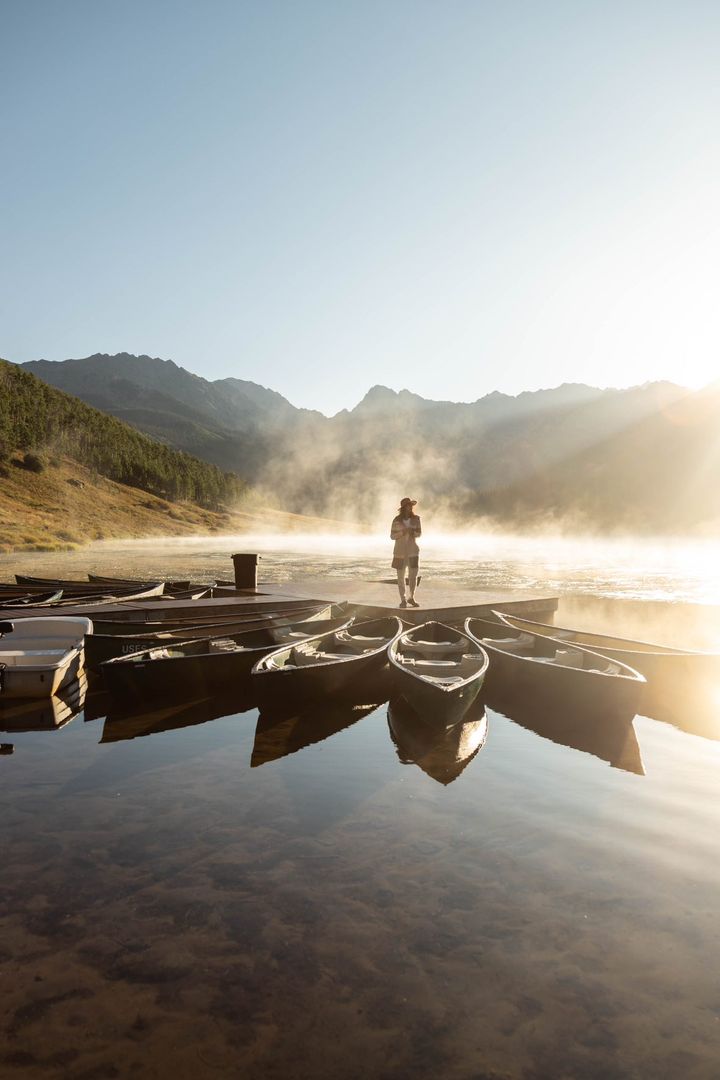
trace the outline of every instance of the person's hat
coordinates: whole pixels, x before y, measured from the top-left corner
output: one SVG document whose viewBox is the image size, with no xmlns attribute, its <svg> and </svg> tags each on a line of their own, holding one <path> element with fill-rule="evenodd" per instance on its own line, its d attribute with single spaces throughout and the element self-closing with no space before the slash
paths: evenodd
<svg viewBox="0 0 720 1080">
<path fill-rule="evenodd" d="M 417 504 L 417 500 L 411 499 L 407 497 L 401 499 L 400 506 L 402 507 L 408 505 L 413 506 Z"/>
</svg>

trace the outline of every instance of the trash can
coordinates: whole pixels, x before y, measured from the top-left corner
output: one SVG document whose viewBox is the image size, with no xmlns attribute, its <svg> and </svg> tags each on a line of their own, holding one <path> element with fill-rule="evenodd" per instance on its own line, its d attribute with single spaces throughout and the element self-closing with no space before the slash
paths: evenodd
<svg viewBox="0 0 720 1080">
<path fill-rule="evenodd" d="M 258 553 L 241 553 L 232 555 L 234 570 L 235 584 L 235 588 L 245 590 L 257 588 L 257 565 L 259 557 Z"/>
</svg>

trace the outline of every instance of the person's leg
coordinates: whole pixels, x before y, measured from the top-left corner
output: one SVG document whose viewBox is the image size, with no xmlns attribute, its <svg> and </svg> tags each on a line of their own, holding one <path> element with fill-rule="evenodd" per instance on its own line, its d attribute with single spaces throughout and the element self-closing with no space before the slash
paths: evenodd
<svg viewBox="0 0 720 1080">
<path fill-rule="evenodd" d="M 408 569 L 408 585 L 409 599 L 413 601 L 414 597 L 418 573 L 418 565 L 413 566 L 411 565 Z"/>
<path fill-rule="evenodd" d="M 397 569 L 397 578 L 400 600 L 404 601 L 406 597 L 405 585 L 406 567 L 406 562 L 403 562 Z"/>
</svg>

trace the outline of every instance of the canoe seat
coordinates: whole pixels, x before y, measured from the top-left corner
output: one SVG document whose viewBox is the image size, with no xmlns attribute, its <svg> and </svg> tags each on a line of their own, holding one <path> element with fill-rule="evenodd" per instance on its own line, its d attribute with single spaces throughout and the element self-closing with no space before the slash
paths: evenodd
<svg viewBox="0 0 720 1080">
<path fill-rule="evenodd" d="M 468 641 L 446 642 L 436 642 L 418 641 L 411 638 L 408 642 L 408 648 L 427 655 L 449 656 L 462 654 L 467 646 Z"/>
<path fill-rule="evenodd" d="M 239 646 L 234 640 L 227 638 L 218 638 L 212 640 L 210 644 L 210 652 L 214 653 L 219 652 L 245 651 L 242 646 Z"/>
<path fill-rule="evenodd" d="M 587 669 L 594 672 L 611 675 L 618 675 L 622 674 L 622 670 L 620 666 L 612 662 L 609 662 L 605 667 L 599 668 L 595 667 Z"/>
<path fill-rule="evenodd" d="M 381 647 L 386 643 L 388 639 L 382 636 L 373 637 L 349 633 L 346 629 L 338 632 L 334 635 L 335 642 L 341 647 L 345 649 L 351 654 L 356 655 L 374 651 Z"/>
<path fill-rule="evenodd" d="M 566 649 L 557 649 L 554 656 L 548 657 L 535 657 L 537 662 L 552 664 L 556 666 L 578 668 L 583 668 L 584 655 L 580 650 Z"/>
<path fill-rule="evenodd" d="M 320 663 L 324 663 L 335 660 L 345 660 L 349 657 L 347 653 L 334 653 L 328 652 L 318 649 L 295 647 L 292 651 L 290 659 L 293 665 L 297 667 L 312 666 Z"/>
<path fill-rule="evenodd" d="M 428 667 L 445 667 L 458 668 L 458 662 L 453 660 L 447 660 L 411 657 L 404 655 L 398 658 L 402 664 L 419 668 Z"/>
<path fill-rule="evenodd" d="M 513 637 L 503 638 L 482 638 L 483 642 L 494 648 L 504 651 L 515 653 L 519 655 L 528 655 L 533 651 L 535 643 L 535 639 L 533 635 L 522 632 L 518 635 Z"/>
</svg>

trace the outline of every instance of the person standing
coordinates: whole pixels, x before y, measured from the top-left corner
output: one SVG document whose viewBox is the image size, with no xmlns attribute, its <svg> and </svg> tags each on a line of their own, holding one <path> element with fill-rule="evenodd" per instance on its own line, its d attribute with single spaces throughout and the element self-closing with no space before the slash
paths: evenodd
<svg viewBox="0 0 720 1080">
<path fill-rule="evenodd" d="M 401 608 L 419 606 L 414 597 L 418 574 L 419 552 L 417 540 L 421 535 L 421 520 L 413 511 L 418 501 L 405 497 L 401 501 L 397 516 L 392 521 L 390 537 L 394 542 L 394 548 L 392 566 L 396 569 Z M 408 582 L 408 594 L 406 599 L 406 574 Z"/>
</svg>

